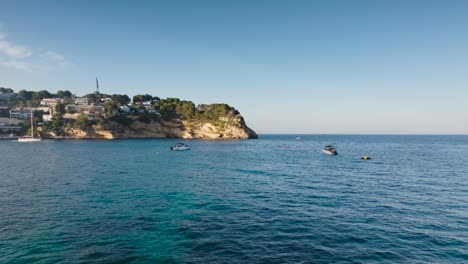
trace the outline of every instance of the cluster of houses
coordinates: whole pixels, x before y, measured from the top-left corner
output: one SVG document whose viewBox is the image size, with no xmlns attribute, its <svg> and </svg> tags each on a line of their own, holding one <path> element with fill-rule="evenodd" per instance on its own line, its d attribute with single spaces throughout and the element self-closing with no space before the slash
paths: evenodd
<svg viewBox="0 0 468 264">
<path fill-rule="evenodd" d="M 77 97 L 72 104 L 65 104 L 65 113 L 63 117 L 67 119 L 76 119 L 79 115 L 83 115 L 87 116 L 89 120 L 97 119 L 99 115 L 105 116 L 105 110 L 104 105 L 106 101 L 111 101 L 111 98 L 103 98 L 97 103 L 90 103 L 87 97 Z M 64 103 L 63 99 L 57 98 L 47 98 L 41 100 L 39 107 L 17 107 L 13 109 L 9 109 L 9 118 L 15 120 L 29 120 L 33 111 L 42 111 L 44 114 L 42 118 L 44 122 L 50 121 L 54 115 L 57 103 Z M 155 110 L 154 105 L 150 102 L 138 102 L 131 105 L 126 105 L 120 106 L 118 110 L 120 113 L 127 114 L 134 112 L 142 113 L 146 110 L 150 113 L 160 114 Z"/>
<path fill-rule="evenodd" d="M 16 95 L 13 93 L 6 93 L 0 92 L 0 100 L 7 100 L 13 97 L 14 96 Z"/>
<path fill-rule="evenodd" d="M 57 98 L 47 98 L 40 101 L 40 106 L 36 107 L 18 107 L 9 110 L 9 118 L 12 119 L 26 120 L 31 118 L 31 113 L 35 111 L 41 111 L 44 113 L 42 117 L 43 121 L 50 121 L 54 115 L 57 103 L 64 103 L 63 99 Z M 88 99 L 83 97 L 84 98 L 76 98 L 73 104 L 69 104 L 65 105 L 65 113 L 64 118 L 74 119 L 81 114 L 94 116 L 99 113 L 104 113 L 104 107 L 101 105 L 88 104 Z"/>
<path fill-rule="evenodd" d="M 20 124 L 27 120 L 31 119 L 32 112 L 41 111 L 43 112 L 42 118 L 43 122 L 51 121 L 56 111 L 56 106 L 58 103 L 65 104 L 65 113 L 62 118 L 69 119 L 76 119 L 81 115 L 85 115 L 90 120 L 96 120 L 100 116 L 106 116 L 106 112 L 104 106 L 107 101 L 111 101 L 111 98 L 102 98 L 98 103 L 90 102 L 87 97 L 77 97 L 73 98 L 73 103 L 67 103 L 66 105 L 64 100 L 59 98 L 48 98 L 42 99 L 39 106 L 35 107 L 18 107 L 10 109 L 9 107 L 1 104 L 1 100 L 8 100 L 17 94 L 14 93 L 4 93 L 0 92 L 0 133 L 10 133 L 21 130 Z M 134 102 L 133 104 L 120 106 L 118 112 L 122 114 L 139 113 L 149 112 L 160 115 L 158 111 L 156 111 L 151 101 L 146 102 Z"/>
<path fill-rule="evenodd" d="M 9 121 L 11 120 L 7 117 L 4 117 L 8 115 L 8 110 L 9 110 L 7 106 L 0 106 L 0 139 L 2 139 L 3 138 L 1 134 L 4 133 L 10 133 L 18 131 L 20 131 L 21 127 L 16 123 L 12 122 Z"/>
</svg>

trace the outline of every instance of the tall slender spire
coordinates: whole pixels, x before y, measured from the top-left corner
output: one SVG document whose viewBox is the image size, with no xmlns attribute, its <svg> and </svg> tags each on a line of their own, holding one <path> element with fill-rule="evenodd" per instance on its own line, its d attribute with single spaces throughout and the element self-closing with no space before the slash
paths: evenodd
<svg viewBox="0 0 468 264">
<path fill-rule="evenodd" d="M 96 79 L 96 94 L 99 94 L 99 84 L 97 76 Z"/>
</svg>

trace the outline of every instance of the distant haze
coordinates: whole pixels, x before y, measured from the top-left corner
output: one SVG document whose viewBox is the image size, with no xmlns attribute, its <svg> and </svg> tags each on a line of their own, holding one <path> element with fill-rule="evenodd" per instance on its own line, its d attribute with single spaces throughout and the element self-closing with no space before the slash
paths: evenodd
<svg viewBox="0 0 468 264">
<path fill-rule="evenodd" d="M 468 1 L 197 1 L 31 1 L 16 0 L 0 2 L 0 86 L 30 90 L 69 90 L 82 96 L 95 90 L 95 76 L 98 76 L 102 93 L 150 94 L 161 97 L 177 97 L 200 103 L 224 102 L 236 107 L 244 116 L 248 125 L 259 133 L 367 133 L 468 134 Z"/>
</svg>

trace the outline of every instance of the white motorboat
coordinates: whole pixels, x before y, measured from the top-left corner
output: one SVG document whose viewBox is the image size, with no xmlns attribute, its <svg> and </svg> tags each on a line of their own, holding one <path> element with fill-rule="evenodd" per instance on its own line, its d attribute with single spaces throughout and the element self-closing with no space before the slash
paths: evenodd
<svg viewBox="0 0 468 264">
<path fill-rule="evenodd" d="M 190 147 L 186 144 L 182 143 L 178 143 L 176 144 L 170 148 L 173 151 L 181 151 L 190 150 Z"/>
<path fill-rule="evenodd" d="M 337 155 L 338 153 L 336 149 L 331 145 L 326 145 L 328 146 L 325 146 L 322 150 L 323 153 L 329 155 Z"/>
<path fill-rule="evenodd" d="M 18 142 L 37 142 L 41 141 L 41 138 L 39 137 L 34 137 L 34 128 L 33 115 L 33 111 L 31 108 L 31 136 L 22 136 L 18 137 Z"/>
</svg>

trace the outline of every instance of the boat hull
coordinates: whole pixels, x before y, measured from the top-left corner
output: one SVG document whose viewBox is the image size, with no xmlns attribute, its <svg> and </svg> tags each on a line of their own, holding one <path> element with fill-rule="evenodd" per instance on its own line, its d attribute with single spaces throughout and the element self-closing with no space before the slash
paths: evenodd
<svg viewBox="0 0 468 264">
<path fill-rule="evenodd" d="M 338 154 L 336 150 L 334 151 L 323 149 L 322 148 L 322 153 L 329 155 L 337 155 Z"/>
<path fill-rule="evenodd" d="M 18 142 L 37 142 L 41 141 L 41 138 L 34 138 L 20 137 L 19 139 L 18 137 Z"/>
<path fill-rule="evenodd" d="M 171 147 L 171 150 L 174 151 L 185 151 L 190 150 L 190 147 Z"/>
</svg>

